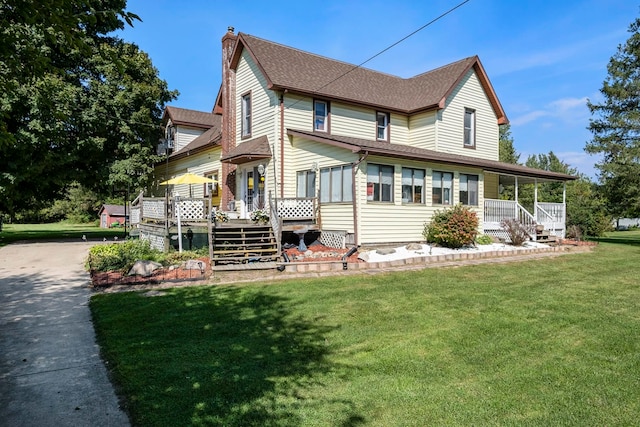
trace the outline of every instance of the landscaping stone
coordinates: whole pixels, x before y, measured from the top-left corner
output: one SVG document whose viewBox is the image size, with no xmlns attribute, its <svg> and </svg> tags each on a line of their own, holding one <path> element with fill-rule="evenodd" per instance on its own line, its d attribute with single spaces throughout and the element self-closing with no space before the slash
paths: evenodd
<svg viewBox="0 0 640 427">
<path fill-rule="evenodd" d="M 408 243 L 405 248 L 410 251 L 421 251 L 423 248 L 422 244 L 416 243 Z"/>
<path fill-rule="evenodd" d="M 376 253 L 382 255 L 390 255 L 396 253 L 396 250 L 393 248 L 382 248 L 376 250 Z"/>
<path fill-rule="evenodd" d="M 206 264 L 202 261 L 193 259 L 186 261 L 183 267 L 186 270 L 195 270 L 202 271 L 206 268 Z"/>
<path fill-rule="evenodd" d="M 151 276 L 154 271 L 162 267 L 162 265 L 156 262 L 147 260 L 137 260 L 134 264 L 128 273 L 129 276 L 139 275 L 145 277 Z"/>
</svg>

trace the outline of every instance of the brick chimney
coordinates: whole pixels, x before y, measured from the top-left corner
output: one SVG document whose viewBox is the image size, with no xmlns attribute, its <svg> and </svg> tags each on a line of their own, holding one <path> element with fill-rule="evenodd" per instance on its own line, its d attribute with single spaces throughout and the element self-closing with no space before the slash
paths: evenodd
<svg viewBox="0 0 640 427">
<path fill-rule="evenodd" d="M 230 64 L 238 36 L 234 34 L 234 28 L 230 26 L 227 32 L 222 38 L 222 92 L 221 97 L 223 114 L 222 121 L 222 135 L 221 144 L 222 154 L 223 156 L 236 147 L 236 102 L 235 98 L 236 90 L 236 77 L 235 70 L 230 70 Z M 221 206 L 223 210 L 227 209 L 228 202 L 235 199 L 236 185 L 236 165 L 228 163 L 222 163 L 222 179 L 223 181 L 221 199 Z"/>
</svg>

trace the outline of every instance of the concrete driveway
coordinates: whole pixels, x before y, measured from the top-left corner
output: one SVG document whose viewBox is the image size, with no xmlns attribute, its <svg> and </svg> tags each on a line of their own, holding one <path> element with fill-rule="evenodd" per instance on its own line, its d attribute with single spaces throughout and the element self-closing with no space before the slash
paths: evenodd
<svg viewBox="0 0 640 427">
<path fill-rule="evenodd" d="M 89 277 L 82 267 L 89 248 L 96 243 L 75 242 L 13 244 L 0 248 L 0 426 L 129 426 L 128 418 L 120 408 L 113 388 L 109 380 L 96 343 L 88 305 L 90 291 L 87 287 Z"/>
</svg>

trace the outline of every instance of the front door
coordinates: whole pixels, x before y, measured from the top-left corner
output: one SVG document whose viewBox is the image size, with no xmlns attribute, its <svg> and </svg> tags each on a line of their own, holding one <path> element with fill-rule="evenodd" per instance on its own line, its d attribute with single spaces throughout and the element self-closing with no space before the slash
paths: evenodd
<svg viewBox="0 0 640 427">
<path fill-rule="evenodd" d="M 244 174 L 246 177 L 244 180 L 244 198 L 246 209 L 245 217 L 248 217 L 249 213 L 256 210 L 265 208 L 265 171 L 264 166 L 260 165 L 255 167 L 246 169 Z"/>
</svg>

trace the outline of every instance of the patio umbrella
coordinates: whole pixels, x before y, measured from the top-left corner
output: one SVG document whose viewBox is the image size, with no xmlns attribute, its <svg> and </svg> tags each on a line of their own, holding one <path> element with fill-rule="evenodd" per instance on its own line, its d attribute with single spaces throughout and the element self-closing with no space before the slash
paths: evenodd
<svg viewBox="0 0 640 427">
<path fill-rule="evenodd" d="M 213 179 L 198 175 L 189 172 L 184 174 L 183 174 L 165 181 L 161 182 L 160 185 L 168 185 L 191 184 L 199 184 L 214 183 L 218 182 Z"/>
<path fill-rule="evenodd" d="M 216 183 L 217 181 L 209 178 L 191 173 L 186 173 L 162 182 L 161 181 L 160 185 L 173 185 L 186 184 L 190 185 L 193 184 L 197 184 Z M 179 252 L 182 252 L 181 218 L 180 217 L 180 207 L 178 206 L 176 210 L 176 215 L 178 230 L 178 234 Z M 182 203 L 180 199 L 181 198 L 177 198 L 177 203 L 180 204 Z"/>
</svg>

